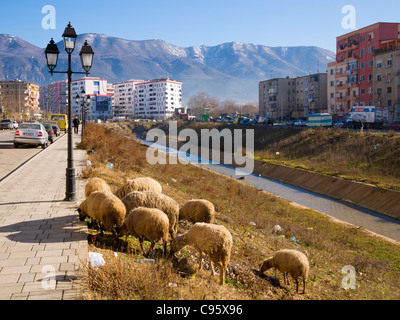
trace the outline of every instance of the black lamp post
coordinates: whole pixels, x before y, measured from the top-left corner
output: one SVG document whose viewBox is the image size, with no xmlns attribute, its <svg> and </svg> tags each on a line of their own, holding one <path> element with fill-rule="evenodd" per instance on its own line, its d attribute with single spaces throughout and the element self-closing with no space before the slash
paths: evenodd
<svg viewBox="0 0 400 320">
<path fill-rule="evenodd" d="M 84 132 L 86 125 L 86 120 L 88 108 L 90 107 L 91 99 L 90 95 L 87 95 L 86 97 L 86 92 L 83 90 L 82 89 L 81 95 L 80 97 L 79 94 L 77 94 L 75 100 L 76 100 L 76 104 L 81 106 L 82 122 L 82 137 L 84 136 Z M 82 97 L 82 102 L 81 100 Z"/>
<path fill-rule="evenodd" d="M 88 75 L 92 65 L 94 53 L 86 40 L 80 53 L 82 67 L 86 72 L 73 72 L 71 69 L 71 55 L 75 48 L 77 35 L 74 28 L 69 23 L 63 34 L 64 48 L 68 55 L 68 71 L 61 72 L 59 71 L 54 71 L 57 65 L 59 52 L 59 49 L 52 38 L 45 51 L 46 61 L 51 74 L 58 73 L 68 74 L 68 160 L 67 158 L 68 164 L 66 171 L 66 196 L 65 201 L 77 201 L 76 193 L 75 170 L 73 160 L 72 124 L 71 95 L 71 90 L 72 74 L 84 74 Z"/>
</svg>

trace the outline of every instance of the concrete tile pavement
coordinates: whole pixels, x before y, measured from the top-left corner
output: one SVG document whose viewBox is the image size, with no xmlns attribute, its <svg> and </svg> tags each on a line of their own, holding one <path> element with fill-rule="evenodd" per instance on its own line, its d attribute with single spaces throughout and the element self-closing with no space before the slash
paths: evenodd
<svg viewBox="0 0 400 320">
<path fill-rule="evenodd" d="M 84 199 L 84 182 L 77 177 L 85 165 L 85 152 L 74 148 L 74 166 L 76 170 L 76 185 L 78 202 L 64 202 L 66 186 L 67 148 L 67 135 L 64 135 L 52 145 L 44 150 L 15 172 L 0 183 L 0 300 L 74 300 L 80 298 L 80 290 L 77 284 L 77 271 L 81 266 L 81 262 L 86 262 L 88 253 L 87 236 L 87 226 L 78 220 L 78 215 L 75 211 L 79 201 Z M 80 141 L 80 135 L 74 135 L 74 144 Z"/>
</svg>

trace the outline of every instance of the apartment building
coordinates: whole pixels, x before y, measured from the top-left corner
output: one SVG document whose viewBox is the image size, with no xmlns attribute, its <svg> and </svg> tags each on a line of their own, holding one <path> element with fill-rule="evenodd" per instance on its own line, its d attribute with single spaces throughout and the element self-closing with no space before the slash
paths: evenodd
<svg viewBox="0 0 400 320">
<path fill-rule="evenodd" d="M 39 85 L 15 79 L 11 81 L 0 81 L 0 101 L 1 111 L 7 114 L 9 118 L 25 120 L 33 119 L 35 117 L 40 117 L 39 112 L 39 100 L 40 94 L 39 89 Z"/>
<path fill-rule="evenodd" d="M 326 73 L 318 73 L 296 78 L 280 78 L 272 79 L 260 82 L 259 87 L 259 108 L 260 116 L 276 120 L 281 119 L 302 118 L 311 113 L 327 112 L 327 80 L 328 78 Z"/>
<path fill-rule="evenodd" d="M 397 88 L 400 88 L 400 52 L 397 47 L 393 47 L 389 50 L 388 48 L 377 51 L 374 57 L 374 67 L 373 72 L 374 76 L 373 87 L 373 104 L 377 107 L 387 108 L 389 112 L 389 121 L 400 120 L 400 90 Z"/>
<path fill-rule="evenodd" d="M 335 94 L 336 90 L 335 79 L 335 62 L 328 64 L 327 75 L 327 103 L 328 113 L 333 114 L 335 114 L 336 107 Z"/>
<path fill-rule="evenodd" d="M 400 23 L 377 23 L 366 27 L 337 37 L 337 46 L 336 61 L 328 66 L 334 69 L 334 80 L 330 76 L 328 83 L 329 88 L 335 80 L 335 101 L 334 114 L 344 117 L 350 111 L 353 106 L 370 106 L 374 105 L 374 83 L 376 79 L 374 75 L 374 58 L 376 54 L 382 50 L 394 50 L 399 48 L 400 30 Z"/>
<path fill-rule="evenodd" d="M 73 117 L 77 116 L 81 118 L 82 111 L 81 104 L 77 104 L 75 100 L 77 95 L 81 97 L 83 89 L 85 91 L 85 95 L 90 95 L 92 99 L 90 109 L 86 116 L 88 121 L 100 119 L 105 121 L 109 118 L 113 118 L 112 105 L 112 97 L 109 93 L 110 91 L 107 80 L 95 77 L 84 77 L 84 78 L 72 81 L 71 85 L 72 99 L 71 105 Z"/>
<path fill-rule="evenodd" d="M 290 117 L 292 112 L 295 111 L 296 105 L 296 79 L 287 77 L 288 78 L 277 78 L 263 81 L 259 83 L 259 112 L 261 117 L 273 119 L 282 119 Z"/>
<path fill-rule="evenodd" d="M 291 117 L 300 118 L 305 117 L 310 114 L 319 113 L 323 113 L 328 111 L 327 100 L 327 73 L 318 73 L 314 74 L 296 78 L 296 107 L 295 114 Z"/>
<path fill-rule="evenodd" d="M 134 117 L 135 113 L 135 94 L 136 84 L 143 83 L 146 81 L 142 80 L 129 80 L 129 81 L 118 83 L 112 85 L 114 91 L 113 106 L 114 112 L 114 116 L 119 117 Z"/>
<path fill-rule="evenodd" d="M 40 90 L 39 106 L 41 111 L 45 114 L 44 117 L 46 120 L 48 115 L 52 113 L 65 114 L 67 113 L 68 91 L 68 85 L 67 80 L 63 80 L 65 81 L 60 81 L 51 83 L 45 86 L 41 86 L 39 90 Z"/>
<path fill-rule="evenodd" d="M 169 79 L 159 79 L 135 84 L 135 108 L 134 115 L 135 117 L 146 118 L 161 119 L 163 120 L 172 118 L 175 114 L 175 110 L 182 107 L 182 82 Z"/>
</svg>

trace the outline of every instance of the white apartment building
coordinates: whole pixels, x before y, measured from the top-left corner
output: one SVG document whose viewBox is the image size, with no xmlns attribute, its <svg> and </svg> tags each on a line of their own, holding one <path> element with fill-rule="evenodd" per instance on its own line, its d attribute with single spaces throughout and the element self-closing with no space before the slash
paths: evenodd
<svg viewBox="0 0 400 320">
<path fill-rule="evenodd" d="M 135 113 L 135 88 L 136 84 L 140 83 L 144 83 L 144 80 L 129 80 L 125 82 L 112 84 L 114 97 L 113 100 L 114 116 L 119 117 L 134 117 Z"/>
<path fill-rule="evenodd" d="M 72 109 L 73 117 L 77 116 L 80 117 L 82 112 L 81 105 L 76 103 L 76 96 L 78 95 L 81 97 L 82 90 L 84 90 L 86 95 L 90 95 L 92 100 L 90 108 L 90 113 L 86 116 L 90 120 L 103 119 L 109 118 L 113 116 L 112 107 L 112 97 L 110 94 L 110 89 L 108 85 L 107 80 L 95 77 L 84 77 L 84 78 L 72 81 L 71 85 L 72 89 L 71 88 L 72 96 L 71 94 L 72 102 Z"/>
<path fill-rule="evenodd" d="M 180 82 L 168 79 L 159 79 L 146 82 L 134 84 L 136 88 L 134 100 L 134 116 L 142 118 L 167 119 L 172 118 L 175 113 L 175 109 L 182 108 L 182 82 Z"/>
</svg>

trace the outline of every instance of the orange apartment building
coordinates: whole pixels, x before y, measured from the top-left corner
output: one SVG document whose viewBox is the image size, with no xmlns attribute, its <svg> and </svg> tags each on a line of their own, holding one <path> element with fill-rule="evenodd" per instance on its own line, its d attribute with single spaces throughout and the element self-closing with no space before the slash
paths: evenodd
<svg viewBox="0 0 400 320">
<path fill-rule="evenodd" d="M 374 96 L 374 82 L 376 81 L 374 73 L 376 55 L 386 52 L 396 51 L 400 49 L 400 23 L 377 23 L 341 36 L 337 37 L 337 42 L 336 61 L 328 64 L 328 93 L 328 109 L 335 114 L 338 118 L 346 116 L 353 106 L 370 106 L 375 105 L 376 100 Z M 393 102 L 391 114 L 395 114 L 398 106 Z"/>
</svg>

